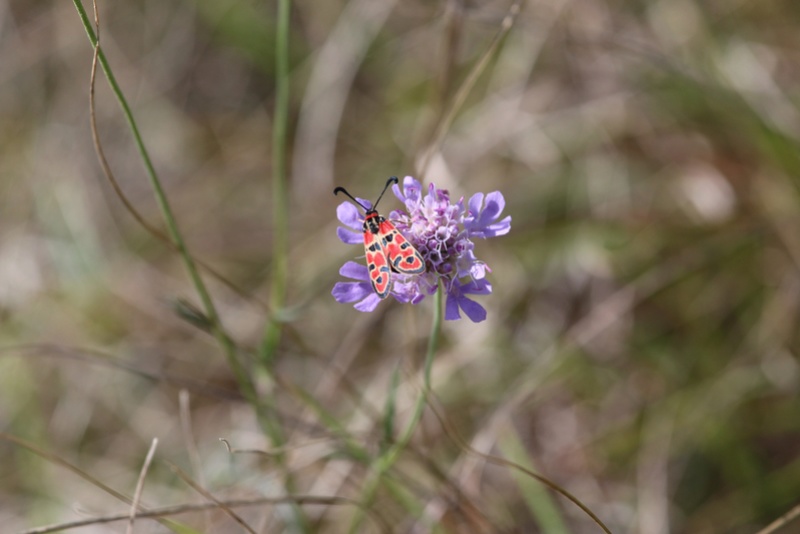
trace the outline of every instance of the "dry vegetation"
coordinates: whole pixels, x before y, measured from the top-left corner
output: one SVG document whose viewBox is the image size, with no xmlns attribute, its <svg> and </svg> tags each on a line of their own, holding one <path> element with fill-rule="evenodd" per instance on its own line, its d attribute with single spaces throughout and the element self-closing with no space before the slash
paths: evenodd
<svg viewBox="0 0 800 534">
<path fill-rule="evenodd" d="M 295 0 L 289 28 L 288 235 L 276 227 L 273 137 L 275 115 L 277 2 L 238 0 L 99 2 L 102 48 L 127 99 L 192 256 L 222 274 L 237 291 L 201 269 L 220 318 L 259 399 L 247 398 L 178 253 L 146 230 L 124 207 L 98 163 L 89 122 L 89 83 L 93 49 L 72 1 L 12 0 L 0 4 L 0 438 L 0 523 L 3 532 L 116 515 L 127 517 L 151 440 L 159 440 L 143 484 L 134 532 L 290 532 L 593 533 L 602 531 L 582 510 L 499 457 L 540 473 L 575 495 L 615 533 L 752 533 L 787 513 L 800 501 L 799 308 L 800 296 L 800 66 L 800 12 L 793 2 L 526 0 L 510 31 L 490 50 L 511 1 Z M 423 385 L 421 372 L 433 316 L 433 300 L 411 307 L 388 301 L 368 315 L 334 301 L 329 292 L 354 249 L 336 240 L 335 185 L 369 198 L 392 175 L 412 175 L 449 189 L 454 197 L 501 190 L 513 219 L 511 234 L 476 245 L 492 269 L 493 295 L 480 298 L 490 314 L 483 323 L 444 322 L 434 360 L 429 406 L 407 445 L 389 462 L 386 455 L 406 427 Z M 97 128 L 112 171 L 130 203 L 156 228 L 166 228 L 130 130 L 103 73 L 97 73 Z M 147 509 L 205 503 L 208 510 L 169 514 L 160 523 L 142 517 Z M 281 308 L 267 311 L 276 298 L 274 267 L 289 265 Z M 126 532 L 129 522 L 84 526 L 74 532 Z M 262 338 L 271 327 L 277 348 L 265 359 Z M 214 501 L 250 500 L 261 504 L 226 509 Z M 275 257 L 278 236 L 288 237 L 288 256 Z M 400 205 L 388 195 L 385 211 Z"/>
</svg>

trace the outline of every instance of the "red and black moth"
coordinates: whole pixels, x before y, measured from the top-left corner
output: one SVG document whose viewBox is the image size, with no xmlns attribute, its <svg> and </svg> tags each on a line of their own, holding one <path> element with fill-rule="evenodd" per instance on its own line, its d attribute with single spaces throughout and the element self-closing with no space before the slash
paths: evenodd
<svg viewBox="0 0 800 534">
<path fill-rule="evenodd" d="M 334 188 L 334 194 L 342 192 L 365 210 L 365 219 L 363 225 L 364 242 L 367 265 L 373 289 L 381 299 L 386 298 L 390 291 L 391 271 L 407 274 L 420 274 L 425 272 L 425 262 L 420 254 L 405 238 L 397 229 L 394 224 L 379 214 L 376 210 L 377 205 L 390 185 L 398 183 L 398 178 L 394 176 L 389 178 L 383 190 L 370 210 L 362 204 L 342 187 Z"/>
</svg>

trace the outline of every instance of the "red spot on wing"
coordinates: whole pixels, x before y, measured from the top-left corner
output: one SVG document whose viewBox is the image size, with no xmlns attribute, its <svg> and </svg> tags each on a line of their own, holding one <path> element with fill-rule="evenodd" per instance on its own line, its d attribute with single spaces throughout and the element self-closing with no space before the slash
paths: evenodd
<svg viewBox="0 0 800 534">
<path fill-rule="evenodd" d="M 390 264 L 396 271 L 406 274 L 420 274 L 425 272 L 425 263 L 422 257 L 419 253 L 402 235 L 391 222 L 384 220 L 380 223 L 380 231 L 379 236 L 384 250 Z"/>
<path fill-rule="evenodd" d="M 388 264 L 388 260 L 384 249 L 378 235 L 368 232 L 364 232 L 364 240 L 366 259 L 372 286 L 377 295 L 382 299 L 386 298 L 389 293 L 391 271 Z"/>
</svg>

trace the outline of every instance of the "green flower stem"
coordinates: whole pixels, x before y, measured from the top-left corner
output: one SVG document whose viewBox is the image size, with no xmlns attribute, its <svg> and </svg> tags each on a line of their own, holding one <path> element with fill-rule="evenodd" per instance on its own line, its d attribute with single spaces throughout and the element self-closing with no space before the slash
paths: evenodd
<svg viewBox="0 0 800 534">
<path fill-rule="evenodd" d="M 366 481 L 362 496 L 362 507 L 357 511 L 349 530 L 351 534 L 357 533 L 365 516 L 365 510 L 369 509 L 371 505 L 383 476 L 395 463 L 410 441 L 421 419 L 426 403 L 427 395 L 431 388 L 431 375 L 432 365 L 441 330 L 443 299 L 444 288 L 440 285 L 435 296 L 435 305 L 431 332 L 428 342 L 423 371 L 423 389 L 417 400 L 411 417 L 405 429 L 398 440 L 380 456 L 374 461 L 371 477 Z"/>
<path fill-rule="evenodd" d="M 211 325 L 211 331 L 224 351 L 229 365 L 246 400 L 254 407 L 260 424 L 270 438 L 274 446 L 279 449 L 284 443 L 283 431 L 274 410 L 267 399 L 259 399 L 256 390 L 255 385 L 239 359 L 236 345 L 224 329 L 211 297 L 199 273 L 194 260 L 185 244 L 168 200 L 148 153 L 131 110 L 104 54 L 98 43 L 98 39 L 91 22 L 80 0 L 72 0 L 75 6 L 91 44 L 95 49 L 99 63 L 127 121 L 148 176 L 170 236 L 179 252 L 192 282 L 200 298 Z M 297 524 L 304 531 L 308 531 L 307 523 L 300 507 L 293 503 L 292 507 Z M 285 42 L 288 34 L 288 15 L 282 33 Z M 287 490 L 291 492 L 291 477 L 286 474 Z M 284 466 L 283 455 L 276 458 L 279 465 Z M 282 6 L 285 2 L 288 12 L 288 0 L 282 0 Z"/>
<path fill-rule="evenodd" d="M 319 419 L 335 436 L 341 440 L 344 448 L 344 452 L 359 462 L 367 464 L 370 458 L 369 453 L 357 443 L 354 440 L 337 418 L 325 409 L 311 394 L 299 387 L 290 383 L 282 382 L 281 386 L 288 391 L 300 402 L 313 411 Z"/>
<path fill-rule="evenodd" d="M 267 323 L 261 349 L 261 359 L 265 367 L 270 367 L 281 338 L 281 329 L 280 314 L 285 305 L 287 282 L 289 217 L 288 208 L 287 167 L 286 162 L 289 100 L 289 44 L 290 0 L 279 0 L 275 58 L 276 78 L 276 87 L 272 145 L 272 195 L 273 235 L 272 276 L 270 288 L 270 305 L 272 316 Z"/>
<path fill-rule="evenodd" d="M 289 100 L 289 37 L 291 4 L 290 0 L 278 0 L 275 51 L 275 69 L 276 89 L 273 122 L 272 151 L 272 222 L 273 232 L 272 275 L 270 287 L 270 303 L 271 316 L 268 320 L 259 353 L 263 370 L 274 380 L 278 380 L 273 371 L 273 361 L 281 336 L 281 324 L 277 319 L 285 305 L 287 281 L 289 218 L 286 162 Z M 292 513 L 297 527 L 304 532 L 310 532 L 310 526 L 302 508 L 293 503 Z M 285 444 L 286 438 L 283 430 L 275 419 L 270 435 L 273 447 L 280 448 Z M 285 490 L 290 493 L 295 492 L 293 477 L 284 469 Z M 281 458 L 280 465 L 285 465 Z"/>
<path fill-rule="evenodd" d="M 148 153 L 130 108 L 119 86 L 102 50 L 98 48 L 97 53 L 99 62 L 127 121 L 148 176 L 170 236 L 177 248 L 193 284 L 202 302 L 204 310 L 212 325 L 212 332 L 225 353 L 229 364 L 235 375 L 243 394 L 251 403 L 256 404 L 255 388 L 237 357 L 235 344 L 224 330 L 210 295 L 199 273 L 194 260 L 188 250 L 180 232 L 169 202 Z M 99 47 L 96 34 L 80 0 L 72 0 L 75 6 L 92 46 Z"/>
</svg>

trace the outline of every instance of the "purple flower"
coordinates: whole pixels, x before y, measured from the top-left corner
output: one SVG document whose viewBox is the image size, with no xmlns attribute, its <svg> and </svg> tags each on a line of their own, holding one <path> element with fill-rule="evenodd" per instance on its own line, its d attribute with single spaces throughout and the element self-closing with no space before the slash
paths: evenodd
<svg viewBox="0 0 800 534">
<path fill-rule="evenodd" d="M 370 312 L 374 310 L 381 300 L 372 288 L 369 279 L 368 270 L 366 266 L 348 260 L 340 269 L 338 274 L 358 281 L 356 282 L 339 282 L 335 284 L 331 293 L 338 302 L 343 303 L 357 302 L 354 307 L 359 311 Z"/>
<path fill-rule="evenodd" d="M 401 233 L 421 254 L 426 264 L 426 272 L 419 275 L 408 275 L 392 272 L 390 295 L 401 302 L 416 304 L 437 291 L 440 286 L 446 291 L 445 320 L 459 319 L 462 312 L 475 323 L 486 319 L 486 309 L 466 295 L 485 295 L 491 293 L 491 284 L 484 279 L 491 270 L 486 264 L 475 257 L 473 239 L 506 235 L 510 231 L 511 216 L 498 220 L 506 204 L 501 192 L 492 192 L 485 196 L 481 192 L 473 195 L 466 206 L 463 198 L 452 204 L 448 191 L 429 185 L 424 196 L 422 184 L 408 175 L 404 180 L 402 190 L 396 183 L 392 188 L 394 193 L 405 205 L 406 211 L 396 210 L 390 213 L 389 218 Z M 340 274 L 357 281 L 335 283 L 332 294 L 337 301 L 343 303 L 357 302 L 354 307 L 360 311 L 373 311 L 381 300 L 370 285 L 367 266 L 348 261 L 340 270 Z M 336 234 L 345 244 L 363 244 L 362 226 L 365 217 L 354 204 L 346 201 L 337 207 L 337 217 L 348 229 L 339 227 Z M 372 206 L 368 201 L 358 198 L 358 202 L 368 209 Z"/>
<path fill-rule="evenodd" d="M 507 234 L 510 229 L 511 216 L 508 216 L 498 222 L 494 222 L 503 210 L 505 205 L 505 201 L 503 195 L 498 191 L 487 194 L 485 205 L 482 210 L 484 195 L 478 192 L 469 199 L 469 215 L 464 218 L 464 226 L 469 231 L 471 236 L 485 238 L 493 237 Z"/>
<path fill-rule="evenodd" d="M 478 322 L 483 321 L 486 317 L 486 310 L 476 302 L 463 295 L 468 294 L 491 294 L 491 285 L 484 280 L 472 280 L 463 285 L 459 280 L 454 280 L 452 285 L 448 293 L 445 306 L 445 320 L 454 320 L 460 318 L 459 308 L 474 322 Z"/>
</svg>

